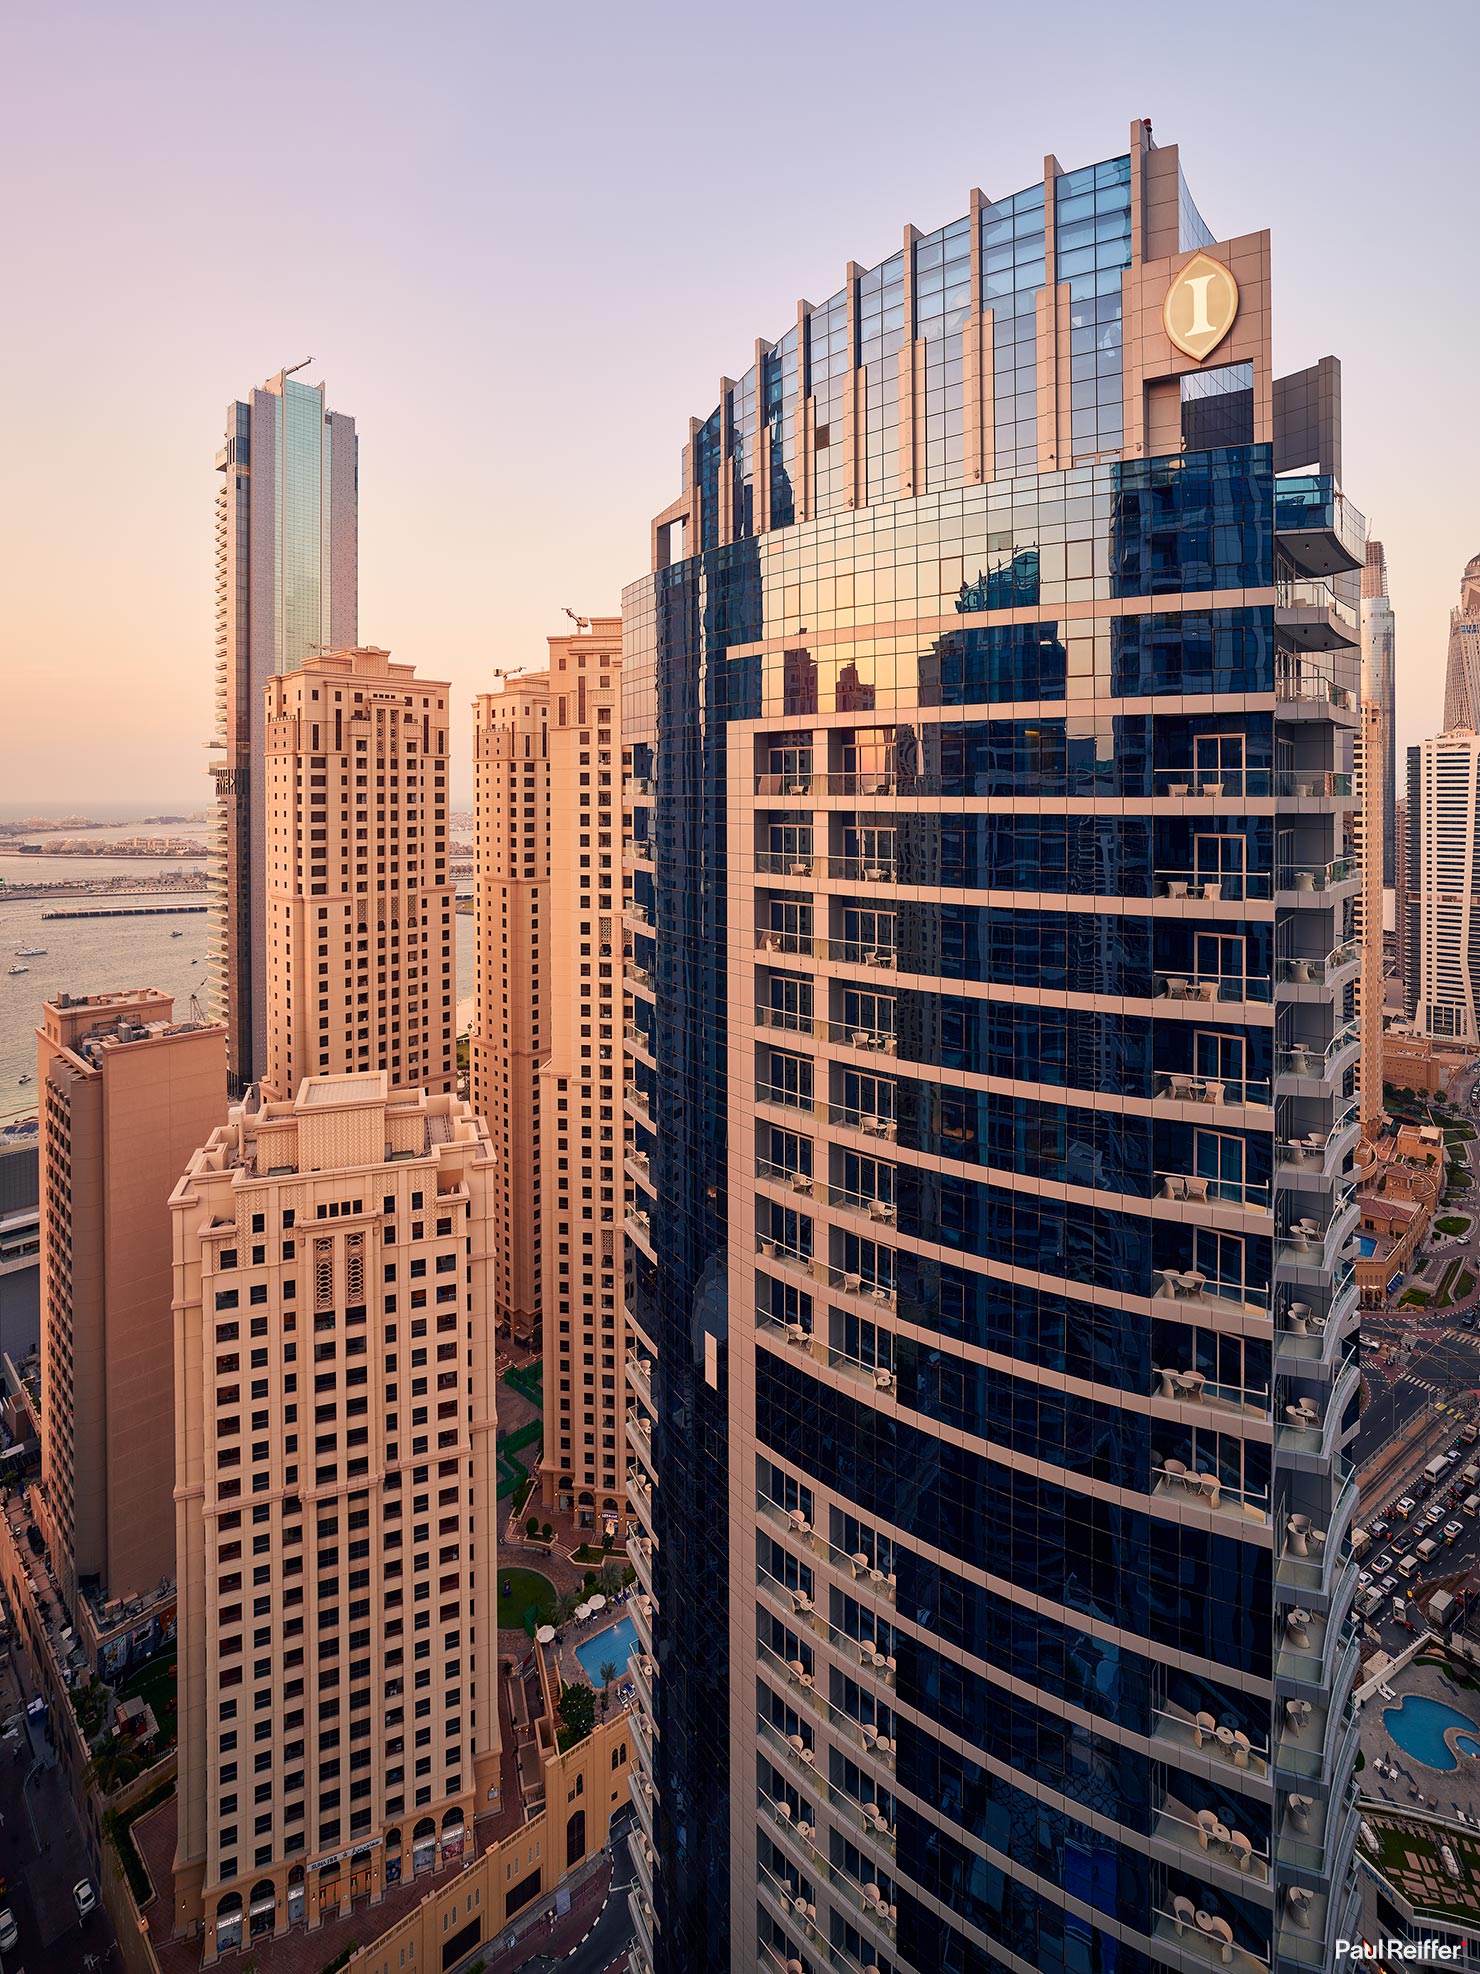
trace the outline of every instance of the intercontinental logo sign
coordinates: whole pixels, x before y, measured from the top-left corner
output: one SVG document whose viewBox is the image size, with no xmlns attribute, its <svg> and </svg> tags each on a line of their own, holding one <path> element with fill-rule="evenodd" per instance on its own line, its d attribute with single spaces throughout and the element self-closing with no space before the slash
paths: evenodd
<svg viewBox="0 0 1480 1974">
<path fill-rule="evenodd" d="M 1229 268 L 1205 253 L 1199 251 L 1173 279 L 1166 292 L 1163 310 L 1164 328 L 1170 340 L 1179 351 L 1201 363 L 1224 339 L 1234 325 L 1239 303 L 1239 288 Z"/>
</svg>

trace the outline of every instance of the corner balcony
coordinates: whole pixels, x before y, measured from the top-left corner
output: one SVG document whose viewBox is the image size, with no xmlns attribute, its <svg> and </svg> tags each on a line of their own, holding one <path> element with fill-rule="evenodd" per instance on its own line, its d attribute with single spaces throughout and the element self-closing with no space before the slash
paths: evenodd
<svg viewBox="0 0 1480 1974">
<path fill-rule="evenodd" d="M 1360 1215 L 1354 1184 L 1347 1180 L 1338 1186 L 1329 1209 L 1324 1216 L 1306 1215 L 1282 1221 L 1277 1234 L 1276 1260 L 1291 1267 L 1331 1269 L 1339 1258 L 1337 1252 L 1355 1231 Z"/>
<path fill-rule="evenodd" d="M 1300 1473 L 1291 1477 L 1302 1485 L 1277 1512 L 1277 1552 L 1275 1580 L 1280 1587 L 1296 1592 L 1308 1607 L 1310 1598 L 1318 1598 L 1329 1607 L 1334 1583 L 1343 1576 L 1349 1561 L 1347 1540 L 1357 1499 L 1352 1462 L 1342 1454 L 1331 1463 L 1335 1490 L 1324 1488 L 1315 1476 Z M 1316 1516 L 1323 1517 L 1326 1526 L 1320 1526 Z"/>
<path fill-rule="evenodd" d="M 1337 683 L 1326 671 L 1295 658 L 1282 661 L 1277 671 L 1275 683 L 1275 696 L 1281 717 L 1322 721 L 1330 720 L 1335 714 L 1355 715 L 1357 708 L 1356 698 L 1353 692 Z"/>
<path fill-rule="evenodd" d="M 1273 793 L 1280 800 L 1314 800 L 1349 799 L 1352 795 L 1352 777 L 1349 773 L 1312 768 L 1276 769 L 1273 776 Z"/>
<path fill-rule="evenodd" d="M 1306 1455 L 1318 1460 L 1328 1458 L 1340 1449 L 1345 1412 L 1359 1384 L 1359 1367 L 1355 1353 L 1344 1363 L 1329 1390 L 1311 1388 L 1313 1381 L 1306 1379 L 1304 1389 L 1282 1378 L 1277 1389 L 1275 1445 L 1280 1452 Z"/>
<path fill-rule="evenodd" d="M 1255 1003 L 1270 1004 L 1272 1000 L 1272 982 L 1266 977 L 1217 974 L 1205 975 L 1190 971 L 1180 973 L 1158 970 L 1153 975 L 1153 997 L 1203 1007 L 1218 1003 L 1226 1007 Z"/>
<path fill-rule="evenodd" d="M 1330 1184 L 1338 1175 L 1338 1169 L 1352 1150 L 1360 1129 L 1360 1108 L 1356 1097 L 1337 1103 L 1335 1116 L 1326 1130 L 1317 1129 L 1275 1142 L 1280 1166 L 1294 1184 Z"/>
<path fill-rule="evenodd" d="M 1269 1079 L 1212 1078 L 1185 1072 L 1172 1071 L 1156 1073 L 1156 1096 L 1170 1101 L 1218 1106 L 1223 1104 L 1268 1107 L 1273 1096 Z"/>
<path fill-rule="evenodd" d="M 1352 857 L 1343 857 L 1324 863 L 1293 862 L 1280 866 L 1278 874 L 1279 903 L 1293 907 L 1297 906 L 1317 894 L 1324 896 L 1341 891 L 1360 882 L 1362 874 L 1361 864 Z"/>
<path fill-rule="evenodd" d="M 1327 1043 L 1294 1041 L 1278 1048 L 1276 1054 L 1276 1075 L 1317 1083 L 1326 1083 L 1353 1063 L 1360 1045 L 1360 1027 L 1354 1019 L 1341 1028 Z"/>
<path fill-rule="evenodd" d="M 1347 1347 L 1349 1322 L 1359 1306 L 1354 1271 L 1348 1268 L 1323 1299 L 1320 1289 L 1282 1289 L 1276 1299 L 1276 1360 L 1279 1370 L 1308 1369 L 1310 1373 L 1329 1369 Z"/>
<path fill-rule="evenodd" d="M 1361 1638 L 1359 1625 L 1295 1605 L 1284 1607 L 1275 1661 L 1275 1679 L 1280 1688 L 1305 1687 L 1320 1701 L 1326 1701 L 1333 1692 L 1343 1692 L 1360 1656 Z"/>
<path fill-rule="evenodd" d="M 1312 579 L 1283 580 L 1276 583 L 1275 627 L 1278 644 L 1302 652 L 1325 652 L 1355 650 L 1359 643 L 1359 623 L 1356 611 L 1336 594 L 1328 582 Z"/>
<path fill-rule="evenodd" d="M 1313 985 L 1325 991 L 1319 996 L 1294 995 L 1299 999 L 1324 998 L 1325 993 L 1345 985 L 1354 978 L 1360 963 L 1361 949 L 1355 942 L 1346 942 L 1332 949 L 1324 958 L 1306 957 L 1292 955 L 1282 956 L 1277 960 L 1277 977 L 1282 987 L 1293 990 Z"/>
<path fill-rule="evenodd" d="M 1360 569 L 1365 562 L 1367 527 L 1365 516 L 1340 492 L 1333 476 L 1326 474 L 1288 474 L 1275 480 L 1275 529 L 1279 546 L 1302 575 L 1322 579 Z"/>
</svg>

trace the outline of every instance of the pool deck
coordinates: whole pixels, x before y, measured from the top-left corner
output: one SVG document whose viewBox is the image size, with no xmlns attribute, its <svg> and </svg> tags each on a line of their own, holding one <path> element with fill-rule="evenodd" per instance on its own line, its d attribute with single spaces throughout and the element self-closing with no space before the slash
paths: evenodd
<svg viewBox="0 0 1480 1974">
<path fill-rule="evenodd" d="M 609 1605 L 600 1615 L 602 1622 L 582 1625 L 572 1621 L 562 1627 L 558 1645 L 548 1649 L 565 1684 L 585 1684 L 599 1690 L 598 1683 L 589 1677 L 576 1656 L 576 1647 L 584 1648 L 601 1638 L 624 1619 L 631 1616 L 631 1598 L 625 1604 Z M 614 1698 L 617 1687 L 625 1683 L 627 1678 L 627 1654 L 620 1654 L 621 1674 L 613 1689 Z"/>
<path fill-rule="evenodd" d="M 1441 1772 L 1421 1763 L 1395 1743 L 1383 1723 L 1384 1713 L 1396 1704 L 1374 1690 L 1362 1708 L 1361 1748 L 1365 1760 L 1360 1779 L 1363 1794 L 1399 1810 L 1421 1807 L 1441 1816 L 1471 1819 L 1480 1827 L 1480 1760 L 1461 1757 L 1456 1767 Z M 1469 1688 L 1448 1681 L 1437 1665 L 1416 1660 L 1385 1682 L 1400 1701 L 1411 1695 L 1427 1697 L 1480 1722 L 1480 1688 Z M 1400 1775 L 1395 1779 L 1378 1774 L 1376 1761 L 1396 1765 Z"/>
</svg>

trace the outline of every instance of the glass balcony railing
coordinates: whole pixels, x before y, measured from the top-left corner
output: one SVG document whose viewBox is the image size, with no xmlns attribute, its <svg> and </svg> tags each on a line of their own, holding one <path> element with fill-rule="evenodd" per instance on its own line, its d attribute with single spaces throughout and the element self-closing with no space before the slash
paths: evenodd
<svg viewBox="0 0 1480 1974">
<path fill-rule="evenodd" d="M 1360 949 L 1353 941 L 1332 949 L 1324 958 L 1309 958 L 1297 956 L 1280 956 L 1277 961 L 1277 972 L 1280 983 L 1285 985 L 1332 984 L 1337 976 L 1356 965 L 1360 956 Z"/>
<path fill-rule="evenodd" d="M 811 851 L 778 852 L 765 851 L 756 853 L 754 861 L 755 872 L 759 875 L 806 877 L 812 876 L 815 861 Z"/>
<path fill-rule="evenodd" d="M 1311 664 L 1287 663 L 1280 666 L 1276 674 L 1275 695 L 1277 700 L 1288 703 L 1334 707 L 1342 710 L 1355 711 L 1355 695 L 1347 688 L 1339 685 L 1326 673 Z"/>
<path fill-rule="evenodd" d="M 897 877 L 896 868 L 893 858 L 867 859 L 843 856 L 830 856 L 827 860 L 828 874 L 831 878 L 860 882 L 873 882 L 894 883 Z"/>
<path fill-rule="evenodd" d="M 827 1021 L 822 1025 L 827 1041 L 873 1052 L 895 1055 L 897 1046 L 895 1035 L 891 1032 L 863 1027 L 840 1021 Z"/>
<path fill-rule="evenodd" d="M 1249 1002 L 1268 1003 L 1272 997 L 1272 985 L 1269 979 L 1245 975 L 1221 974 L 1202 975 L 1191 971 L 1184 973 L 1157 971 L 1153 980 L 1155 996 L 1180 1001 L 1207 1003 L 1220 1002 L 1238 1004 Z"/>
<path fill-rule="evenodd" d="M 1322 1081 L 1330 1074 L 1337 1061 L 1349 1050 L 1357 1046 L 1361 1035 L 1356 1020 L 1345 1025 L 1324 1047 L 1318 1043 L 1292 1043 L 1276 1051 L 1277 1073 Z"/>
<path fill-rule="evenodd" d="M 1284 551 L 1308 574 L 1324 576 L 1359 569 L 1365 560 L 1367 519 L 1339 489 L 1331 474 L 1291 474 L 1278 477 L 1275 483 L 1275 528 Z"/>
<path fill-rule="evenodd" d="M 814 948 L 813 934 L 760 927 L 755 934 L 755 949 L 764 952 L 776 952 L 797 955 L 812 955 Z"/>
<path fill-rule="evenodd" d="M 1271 873 L 1240 870 L 1156 869 L 1154 877 L 1158 895 L 1174 899 L 1194 899 L 1210 902 L 1222 900 L 1269 899 L 1272 895 Z"/>
<path fill-rule="evenodd" d="M 1354 858 L 1342 857 L 1323 864 L 1287 864 L 1280 867 L 1278 877 L 1280 890 L 1296 892 L 1324 892 L 1360 879 L 1362 865 Z"/>
<path fill-rule="evenodd" d="M 758 1004 L 755 1010 L 755 1025 L 759 1028 L 769 1028 L 809 1035 L 813 1032 L 813 1017 L 810 1012 L 804 1013 L 794 1010 Z"/>
<path fill-rule="evenodd" d="M 1206 1175 L 1159 1171 L 1155 1175 L 1156 1197 L 1161 1200 L 1196 1205 L 1224 1204 L 1268 1211 L 1271 1203 L 1271 1184 L 1268 1180 L 1255 1181 Z"/>
<path fill-rule="evenodd" d="M 1271 1101 L 1271 1085 L 1267 1079 L 1212 1078 L 1183 1072 L 1158 1072 L 1157 1077 L 1157 1096 L 1175 1101 L 1233 1105 L 1244 1104 L 1268 1107 Z"/>
</svg>

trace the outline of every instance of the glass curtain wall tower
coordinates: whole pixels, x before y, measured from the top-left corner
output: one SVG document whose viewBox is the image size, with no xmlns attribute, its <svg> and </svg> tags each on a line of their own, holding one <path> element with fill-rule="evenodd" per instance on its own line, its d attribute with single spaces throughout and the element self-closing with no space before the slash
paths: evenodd
<svg viewBox="0 0 1480 1974">
<path fill-rule="evenodd" d="M 285 370 L 228 408 L 225 439 L 214 462 L 220 475 L 215 514 L 216 601 L 214 775 L 217 811 L 212 830 L 210 989 L 213 1014 L 227 1026 L 231 1084 L 236 1092 L 263 1076 L 267 1058 L 266 812 L 262 772 L 266 741 L 264 688 L 271 675 L 295 671 L 322 650 L 357 645 L 357 439 L 353 420 L 327 409 L 324 386 L 303 384 Z"/>
<path fill-rule="evenodd" d="M 868 1970 L 1321 1968 L 1354 1916 L 1352 1437 L 1356 1422 L 1354 864 L 1345 853 L 1365 525 L 1339 491 L 1338 366 L 1272 378 L 1268 234 L 1214 241 L 1166 148 L 1137 123 L 1126 154 L 971 206 L 798 316 L 690 430 L 681 495 L 653 523 L 653 570 L 624 595 L 623 743 L 631 749 L 634 907 L 627 920 L 632 1172 L 650 1237 L 627 1245 L 628 1320 L 652 1362 L 629 1376 L 630 1495 L 652 1648 L 635 1659 L 637 1969 Z"/>
</svg>

